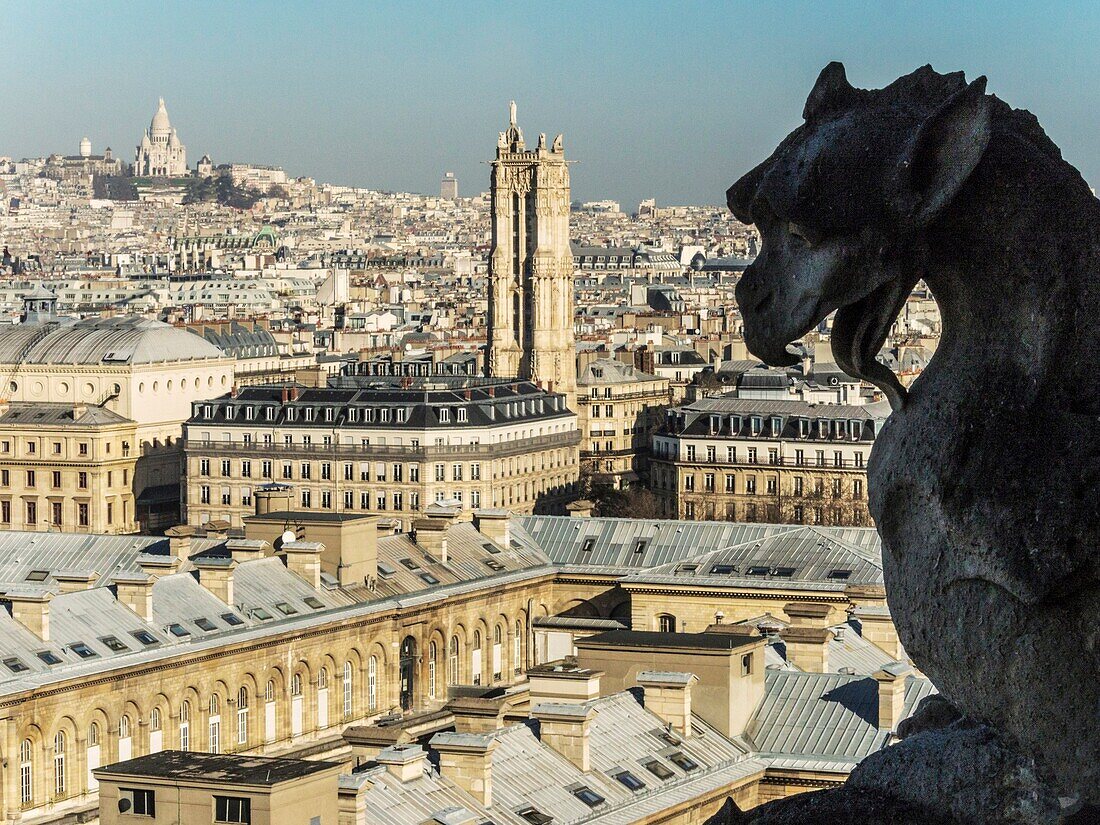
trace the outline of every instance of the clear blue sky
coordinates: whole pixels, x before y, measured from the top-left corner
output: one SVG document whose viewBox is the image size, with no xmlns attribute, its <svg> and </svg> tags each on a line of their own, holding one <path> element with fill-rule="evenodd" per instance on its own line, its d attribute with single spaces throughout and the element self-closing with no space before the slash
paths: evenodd
<svg viewBox="0 0 1100 825">
<path fill-rule="evenodd" d="M 727 184 L 760 159 L 795 125 L 818 70 L 831 59 L 843 60 L 854 85 L 878 86 L 929 61 L 937 69 L 989 75 L 989 89 L 1017 107 L 1029 108 L 1090 182 L 1100 181 L 1100 3 L 1002 0 L 983 2 L 643 2 L 445 3 L 299 2 L 65 2 L 0 0 L 0 155 L 29 156 L 75 151 L 83 134 L 99 153 L 106 144 L 129 160 L 162 95 L 193 164 L 206 151 L 218 162 L 233 160 L 282 165 L 292 174 L 383 189 L 436 192 L 442 172 L 453 169 L 465 194 L 486 189 L 487 161 L 507 120 L 507 101 L 515 97 L 526 136 L 562 131 L 573 168 L 574 196 L 581 199 L 614 198 L 633 210 L 640 198 L 655 196 L 659 203 L 721 203 Z"/>
</svg>

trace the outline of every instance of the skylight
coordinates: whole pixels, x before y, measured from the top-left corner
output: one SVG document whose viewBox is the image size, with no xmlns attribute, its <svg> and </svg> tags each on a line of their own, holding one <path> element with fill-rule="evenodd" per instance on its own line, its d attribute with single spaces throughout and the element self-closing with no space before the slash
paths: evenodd
<svg viewBox="0 0 1100 825">
<path fill-rule="evenodd" d="M 272 619 L 272 615 L 268 611 L 263 608 L 255 608 L 249 613 L 254 617 L 259 619 L 262 621 L 267 621 Z"/>
<path fill-rule="evenodd" d="M 30 669 L 23 661 L 16 657 L 4 658 L 3 663 L 11 672 L 16 673 L 26 672 Z"/>
<path fill-rule="evenodd" d="M 597 807 L 605 802 L 605 798 L 596 792 L 586 786 L 582 786 L 572 790 L 573 795 L 591 808 Z"/>
<path fill-rule="evenodd" d="M 655 759 L 652 759 L 642 764 L 646 769 L 661 780 L 666 780 L 676 775 L 666 766 Z"/>
<path fill-rule="evenodd" d="M 767 576 L 771 570 L 771 568 L 767 566 L 750 566 L 746 572 L 746 575 L 753 576 Z"/>
<path fill-rule="evenodd" d="M 211 632 L 217 629 L 211 620 L 205 617 L 198 617 L 193 620 L 196 626 L 206 632 Z"/>
<path fill-rule="evenodd" d="M 230 626 L 239 626 L 243 624 L 243 620 L 234 613 L 229 612 L 221 614 L 220 618 Z"/>
<path fill-rule="evenodd" d="M 833 579 L 838 579 L 842 580 L 847 579 L 852 575 L 852 571 L 848 569 L 833 569 L 828 573 L 828 578 Z"/>
<path fill-rule="evenodd" d="M 420 573 L 420 578 L 428 584 L 431 585 L 439 584 L 440 580 L 430 573 L 426 572 Z"/>
<path fill-rule="evenodd" d="M 113 652 L 124 652 L 129 650 L 129 647 L 122 642 L 116 636 L 107 636 L 100 639 L 100 640 L 107 648 Z"/>
<path fill-rule="evenodd" d="M 682 752 L 678 751 L 672 753 L 667 756 L 668 760 L 685 772 L 696 771 L 699 767 L 698 763 Z"/>
<path fill-rule="evenodd" d="M 485 542 L 487 543 L 483 543 L 483 547 L 488 553 L 493 554 L 500 554 L 501 550 L 494 544 L 490 542 Z"/>
<path fill-rule="evenodd" d="M 140 630 L 131 632 L 131 635 L 145 646 L 152 646 L 159 643 L 157 639 L 149 632 L 145 630 Z"/>
<path fill-rule="evenodd" d="M 28 573 L 25 580 L 31 582 L 41 582 L 46 580 L 49 575 L 49 571 L 41 570 L 33 570 Z"/>
<path fill-rule="evenodd" d="M 411 570 L 419 570 L 421 566 L 413 560 L 409 558 L 400 559 L 400 563 L 408 569 Z"/>
<path fill-rule="evenodd" d="M 75 653 L 82 658 L 91 658 L 99 655 L 86 644 L 82 642 L 76 642 L 69 645 L 70 649 Z"/>
<path fill-rule="evenodd" d="M 306 605 L 312 609 L 321 609 L 325 606 L 318 598 L 314 596 L 306 596 L 303 600 Z"/>
<path fill-rule="evenodd" d="M 711 567 L 710 572 L 711 574 L 726 575 L 732 574 L 737 572 L 736 566 L 731 564 L 716 564 Z"/>
<path fill-rule="evenodd" d="M 287 602 L 278 602 L 274 607 L 286 616 L 297 614 L 298 610 Z"/>
<path fill-rule="evenodd" d="M 638 791 L 645 788 L 646 784 L 632 773 L 628 771 L 623 771 L 614 775 L 615 779 L 632 791 Z"/>
<path fill-rule="evenodd" d="M 40 651 L 35 655 L 46 664 L 52 666 L 59 664 L 63 661 L 61 658 L 51 651 Z"/>
<path fill-rule="evenodd" d="M 167 630 L 174 636 L 178 638 L 183 638 L 191 635 L 190 631 L 180 624 L 178 623 L 172 623 L 167 626 Z"/>
</svg>

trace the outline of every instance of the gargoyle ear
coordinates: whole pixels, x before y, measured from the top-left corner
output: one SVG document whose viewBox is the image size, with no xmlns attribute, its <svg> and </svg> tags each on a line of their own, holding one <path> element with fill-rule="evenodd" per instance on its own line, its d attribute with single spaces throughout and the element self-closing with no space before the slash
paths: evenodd
<svg viewBox="0 0 1100 825">
<path fill-rule="evenodd" d="M 903 154 L 900 171 L 901 182 L 909 197 L 904 217 L 917 226 L 926 225 L 948 204 L 954 199 L 983 156 L 991 137 L 993 100 L 985 95 L 986 79 L 983 75 L 952 96 L 922 123 Z"/>
<path fill-rule="evenodd" d="M 803 113 L 804 120 L 809 121 L 851 100 L 855 91 L 847 80 L 843 64 L 837 61 L 832 61 L 821 72 L 807 99 Z"/>
</svg>

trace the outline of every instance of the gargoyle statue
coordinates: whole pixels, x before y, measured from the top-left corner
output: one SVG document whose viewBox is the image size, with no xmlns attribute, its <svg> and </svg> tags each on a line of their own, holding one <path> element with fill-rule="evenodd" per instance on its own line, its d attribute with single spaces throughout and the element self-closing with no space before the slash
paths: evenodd
<svg viewBox="0 0 1100 825">
<path fill-rule="evenodd" d="M 965 718 L 1033 765 L 1040 785 L 1080 805 L 1100 804 L 1100 390 L 1093 361 L 1100 351 L 1100 203 L 1032 115 L 985 93 L 984 76 L 968 84 L 961 73 L 940 74 L 926 66 L 877 91 L 851 87 L 839 62 L 824 68 L 805 105 L 804 122 L 783 141 L 769 159 L 737 181 L 726 194 L 735 217 L 757 225 L 764 245 L 736 288 L 749 350 L 773 366 L 794 363 L 786 347 L 835 311 L 831 348 L 841 368 L 880 387 L 894 408 L 873 450 L 868 469 L 869 506 L 883 540 L 885 581 L 895 623 L 910 656 Z M 908 392 L 876 356 L 912 289 L 923 278 L 941 309 L 943 332 L 936 354 Z M 933 783 L 894 790 L 935 795 Z M 999 819 L 992 815 L 974 821 L 1049 821 L 1041 818 Z"/>
</svg>

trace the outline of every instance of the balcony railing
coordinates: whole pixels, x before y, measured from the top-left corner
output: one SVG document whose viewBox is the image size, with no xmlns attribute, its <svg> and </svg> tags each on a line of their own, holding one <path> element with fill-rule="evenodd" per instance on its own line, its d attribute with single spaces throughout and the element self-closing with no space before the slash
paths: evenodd
<svg viewBox="0 0 1100 825">
<path fill-rule="evenodd" d="M 674 466 L 690 465 L 701 469 L 727 467 L 765 470 L 770 467 L 783 467 L 804 469 L 808 471 L 813 470 L 846 469 L 866 469 L 866 460 L 842 459 L 839 463 L 834 459 L 828 459 L 823 463 L 804 460 L 800 462 L 793 458 L 778 457 L 774 459 L 768 458 L 751 462 L 746 459 L 737 458 L 733 462 L 716 459 L 712 461 L 705 458 L 685 458 L 671 457 L 654 453 L 651 457 L 653 461 Z"/>
<path fill-rule="evenodd" d="M 215 451 L 220 455 L 256 455 L 280 458 L 311 457 L 343 457 L 361 460 L 400 458 L 409 461 L 425 461 L 462 457 L 486 457 L 490 458 L 509 457 L 550 449 L 574 446 L 581 442 L 580 430 L 503 442 L 454 445 L 412 445 L 296 444 L 233 441 L 229 442 L 189 438 L 184 441 L 185 453 L 205 455 Z"/>
</svg>

